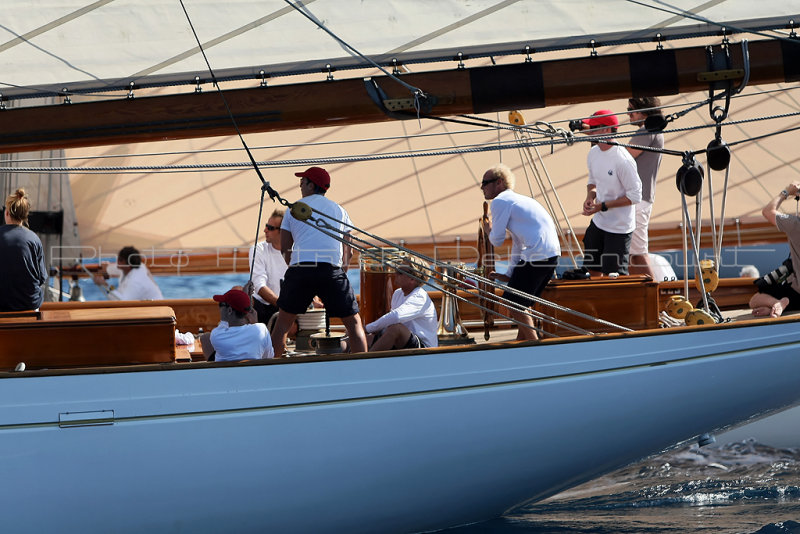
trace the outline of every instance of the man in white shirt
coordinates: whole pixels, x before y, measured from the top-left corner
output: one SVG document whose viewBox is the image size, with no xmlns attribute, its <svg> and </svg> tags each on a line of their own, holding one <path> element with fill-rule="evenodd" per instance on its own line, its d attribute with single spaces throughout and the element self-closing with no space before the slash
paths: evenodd
<svg viewBox="0 0 800 534">
<path fill-rule="evenodd" d="M 590 149 L 587 159 L 589 175 L 586 198 L 583 204 L 583 215 L 593 217 L 584 235 L 584 257 L 583 266 L 593 271 L 599 271 L 606 275 L 610 273 L 628 274 L 629 254 L 632 233 L 636 226 L 635 207 L 642 199 L 642 184 L 637 172 L 636 162 L 625 148 L 600 141 Z M 593 135 L 611 135 L 617 131 L 618 119 L 610 110 L 600 110 L 584 121 L 591 129 Z"/>
<path fill-rule="evenodd" d="M 395 285 L 399 288 L 394 291 L 391 301 L 391 311 L 365 326 L 367 332 L 377 334 L 369 351 L 376 351 L 411 348 L 436 347 L 438 343 L 437 331 L 438 321 L 434 305 L 427 293 L 422 287 L 423 281 L 429 278 L 423 267 L 410 259 L 404 259 L 397 268 L 395 275 Z"/>
<path fill-rule="evenodd" d="M 552 217 L 536 200 L 513 191 L 515 176 L 507 165 L 499 164 L 485 172 L 480 186 L 486 200 L 491 200 L 491 222 L 483 228 L 493 246 L 499 247 L 503 244 L 507 232 L 511 235 L 512 245 L 509 272 L 504 275 L 489 273 L 492 278 L 508 281 L 508 287 L 539 297 L 554 273 L 561 251 L 557 233 Z M 523 311 L 511 310 L 511 317 L 526 326 L 519 326 L 517 340 L 538 340 L 531 315 Z M 531 299 L 506 290 L 502 297 L 528 308 L 535 303 Z"/>
<path fill-rule="evenodd" d="M 95 284 L 103 288 L 106 292 L 110 300 L 162 300 L 163 296 L 158 286 L 147 268 L 142 262 L 143 257 L 137 249 L 132 246 L 126 246 L 119 251 L 116 266 L 108 265 L 104 267 L 104 272 L 96 273 L 93 278 Z M 115 289 L 109 286 L 105 278 L 106 275 L 111 277 L 120 276 L 119 287 Z"/>
<path fill-rule="evenodd" d="M 273 348 L 269 333 L 265 325 L 261 322 L 250 324 L 247 316 L 251 309 L 251 300 L 247 293 L 239 289 L 232 289 L 222 295 L 214 295 L 213 299 L 220 303 L 220 312 L 221 320 L 218 326 L 211 331 L 209 339 L 215 353 L 213 357 L 215 361 L 230 361 L 269 358 L 273 358 Z"/>
<path fill-rule="evenodd" d="M 324 233 L 313 222 L 299 221 L 287 210 L 281 225 L 281 250 L 289 265 L 284 277 L 284 283 L 277 302 L 279 312 L 273 332 L 273 344 L 276 357 L 283 357 L 287 334 L 297 315 L 306 311 L 315 296 L 319 297 L 326 309 L 327 316 L 341 318 L 349 337 L 351 352 L 366 352 L 367 348 L 365 335 L 359 314 L 359 308 L 345 271 L 352 255 L 352 247 Z M 341 206 L 324 196 L 330 186 L 330 177 L 327 171 L 319 167 L 312 167 L 295 175 L 301 178 L 300 187 L 303 202 L 313 210 L 312 218 L 322 220 L 331 228 L 326 231 L 348 240 L 351 224 L 349 216 Z"/>
<path fill-rule="evenodd" d="M 280 250 L 280 228 L 284 215 L 283 210 L 275 210 L 269 218 L 265 226 L 265 241 L 259 242 L 255 248 L 255 259 L 253 247 L 249 251 L 249 262 L 253 267 L 252 278 L 254 290 L 254 296 L 253 306 L 258 316 L 258 321 L 267 325 L 270 318 L 278 311 L 277 302 L 283 278 L 287 268 L 286 262 Z"/>
</svg>

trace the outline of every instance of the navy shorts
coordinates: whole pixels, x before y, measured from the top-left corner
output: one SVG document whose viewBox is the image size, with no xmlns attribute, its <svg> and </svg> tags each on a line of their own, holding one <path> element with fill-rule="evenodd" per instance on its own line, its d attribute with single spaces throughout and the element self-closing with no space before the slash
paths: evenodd
<svg viewBox="0 0 800 534">
<path fill-rule="evenodd" d="M 512 272 L 508 286 L 514 289 L 539 297 L 548 283 L 552 279 L 557 263 L 558 259 L 557 255 L 545 260 L 530 262 L 520 260 L 515 266 Z M 534 301 L 526 297 L 505 290 L 502 297 L 511 301 L 526 307 L 533 306 Z"/>
<path fill-rule="evenodd" d="M 341 268 L 328 263 L 301 263 L 289 266 L 285 274 L 277 304 L 279 309 L 294 314 L 305 313 L 312 301 L 314 296 L 318 296 L 325 306 L 327 315 L 331 317 L 349 317 L 358 313 L 359 308 L 351 286 L 346 274 Z"/>
<path fill-rule="evenodd" d="M 584 253 L 583 266 L 592 270 L 599 270 L 604 274 L 616 272 L 622 275 L 628 275 L 629 253 L 632 233 L 622 234 L 612 233 L 599 229 L 592 221 L 586 230 L 583 241 L 584 247 Z"/>
</svg>

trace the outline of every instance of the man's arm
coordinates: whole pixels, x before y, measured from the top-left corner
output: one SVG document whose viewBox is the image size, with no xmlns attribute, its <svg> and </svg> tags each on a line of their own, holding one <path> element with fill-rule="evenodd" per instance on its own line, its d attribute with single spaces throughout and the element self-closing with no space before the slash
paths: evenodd
<svg viewBox="0 0 800 534">
<path fill-rule="evenodd" d="M 490 222 L 488 238 L 492 245 L 499 248 L 503 244 L 506 238 L 506 232 L 511 213 L 512 203 L 501 199 L 496 198 L 492 201 L 491 208 L 491 222 Z"/>
<path fill-rule="evenodd" d="M 349 264 L 353 254 L 352 248 L 350 244 L 352 238 L 351 237 L 350 233 L 344 233 L 343 236 L 344 241 L 342 244 L 342 268 L 345 272 L 349 269 Z"/>
<path fill-rule="evenodd" d="M 599 204 L 595 204 L 596 198 L 596 185 L 590 182 L 587 186 L 587 193 L 586 198 L 583 204 L 583 215 L 590 215 L 599 211 Z"/>
<path fill-rule="evenodd" d="M 778 208 L 782 203 L 785 200 L 790 196 L 798 196 L 798 191 L 800 191 L 800 182 L 794 182 L 789 185 L 775 197 L 771 201 L 767 203 L 762 210 L 762 215 L 773 225 L 777 226 L 776 217 L 778 213 Z"/>
<path fill-rule="evenodd" d="M 289 264 L 291 260 L 291 252 L 293 244 L 293 236 L 288 230 L 281 228 L 281 252 L 283 256 L 286 263 Z"/>
<path fill-rule="evenodd" d="M 263 300 L 272 305 L 276 305 L 278 296 L 274 291 L 267 286 L 270 275 L 267 271 L 267 248 L 272 246 L 269 242 L 258 243 L 255 249 L 251 246 L 250 253 L 250 263 L 253 267 L 252 282 L 254 290 Z M 255 258 L 253 256 L 255 250 Z"/>
</svg>

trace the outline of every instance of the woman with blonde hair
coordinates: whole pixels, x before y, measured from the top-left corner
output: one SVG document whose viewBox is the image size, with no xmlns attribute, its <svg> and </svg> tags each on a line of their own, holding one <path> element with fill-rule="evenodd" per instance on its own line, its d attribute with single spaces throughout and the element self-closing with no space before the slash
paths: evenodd
<svg viewBox="0 0 800 534">
<path fill-rule="evenodd" d="M 47 271 L 44 260 L 43 246 L 38 236 L 26 226 L 30 208 L 30 203 L 24 189 L 20 188 L 6 198 L 4 215 L 5 225 L 0 226 L 0 312 L 38 309 L 43 301 L 44 294 L 42 286 L 47 280 Z"/>
</svg>

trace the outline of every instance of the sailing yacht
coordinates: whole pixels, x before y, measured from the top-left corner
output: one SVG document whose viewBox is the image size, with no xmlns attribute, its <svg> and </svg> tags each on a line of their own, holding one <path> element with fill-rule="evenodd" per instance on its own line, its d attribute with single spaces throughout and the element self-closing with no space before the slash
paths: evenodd
<svg viewBox="0 0 800 534">
<path fill-rule="evenodd" d="M 331 192 L 374 245 L 415 251 L 410 244 L 432 245 L 431 264 L 440 264 L 446 244 L 474 234 L 481 203 L 477 185 L 484 170 L 502 158 L 524 174 L 521 152 L 538 152 L 571 219 L 579 219 L 588 142 L 571 137 L 567 123 L 608 107 L 637 92 L 664 95 L 668 148 L 700 154 L 719 128 L 733 155 L 729 173 L 707 178 L 705 200 L 729 207 L 719 222 L 698 202 L 689 213 L 673 184 L 681 159 L 662 163 L 653 224 L 682 228 L 701 238 L 716 227 L 715 247 L 760 231 L 749 219 L 796 174 L 786 134 L 798 112 L 793 93 L 799 51 L 794 30 L 798 2 L 751 2 L 572 1 L 518 2 L 452 0 L 393 4 L 332 0 L 246 2 L 68 1 L 46 6 L 13 0 L 6 2 L 0 58 L 10 66 L 1 79 L 0 144 L 7 178 L 66 176 L 75 206 L 77 245 L 55 249 L 61 259 L 100 259 L 132 241 L 159 258 L 250 245 L 263 204 L 295 198 L 294 168 L 325 162 L 334 178 Z M 553 330 L 572 329 L 569 335 L 532 342 L 495 342 L 373 354 L 334 354 L 240 363 L 175 361 L 175 309 L 131 303 L 128 307 L 29 312 L 0 318 L 0 456 L 4 465 L 1 495 L 8 531 L 151 531 L 420 532 L 487 520 L 657 452 L 799 404 L 800 334 L 796 317 L 635 329 L 581 311 L 577 328 L 563 319 L 576 311 L 557 305 Z M 730 118 L 712 122 L 707 91 L 722 92 L 728 87 Z M 517 109 L 527 112 L 526 140 L 501 113 Z M 51 195 L 42 203 L 52 212 L 66 196 Z M 655 292 L 657 282 L 639 284 Z"/>
</svg>

